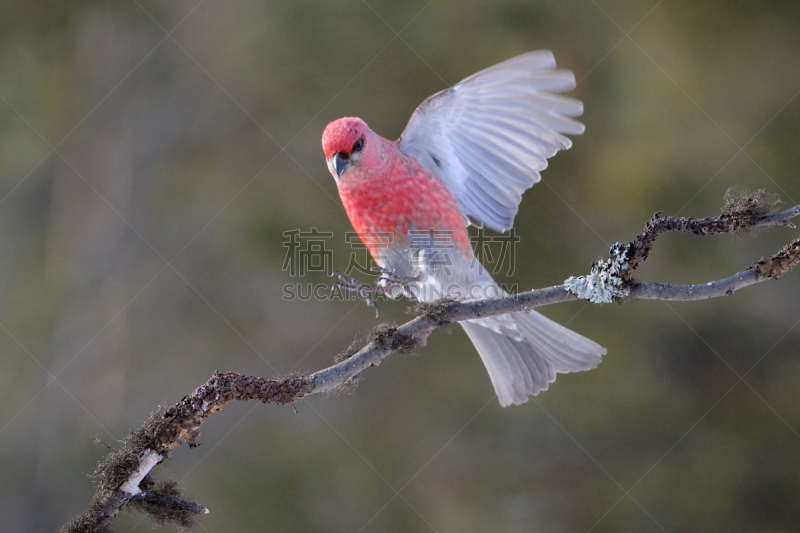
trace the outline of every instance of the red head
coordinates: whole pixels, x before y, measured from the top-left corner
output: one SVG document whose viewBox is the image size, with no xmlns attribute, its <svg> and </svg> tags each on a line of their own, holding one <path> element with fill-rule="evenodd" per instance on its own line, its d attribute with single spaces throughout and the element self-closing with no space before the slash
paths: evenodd
<svg viewBox="0 0 800 533">
<path fill-rule="evenodd" d="M 322 138 L 323 149 L 330 170 L 334 177 L 339 178 L 349 169 L 358 165 L 371 133 L 365 122 L 359 118 L 345 117 L 332 122 L 325 128 Z"/>
</svg>

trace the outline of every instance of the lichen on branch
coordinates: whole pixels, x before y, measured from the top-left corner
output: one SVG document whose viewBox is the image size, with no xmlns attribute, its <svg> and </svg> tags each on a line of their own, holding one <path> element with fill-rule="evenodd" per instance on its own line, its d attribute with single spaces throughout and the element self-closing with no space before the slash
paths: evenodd
<svg viewBox="0 0 800 533">
<path fill-rule="evenodd" d="M 659 213 L 654 214 L 640 235 L 627 245 L 616 243 L 610 249 L 610 258 L 593 263 L 589 276 L 570 277 L 564 283 L 566 290 L 585 300 L 595 303 L 609 303 L 629 296 L 634 272 L 649 256 L 655 241 L 660 235 L 670 232 L 680 232 L 703 236 L 737 232 L 744 233 L 758 227 L 773 225 L 793 226 L 789 219 L 800 214 L 800 205 L 780 213 L 773 214 L 774 208 L 780 203 L 776 195 L 761 190 L 736 194 L 729 190 L 725 196 L 721 216 L 701 218 L 663 216 Z M 759 267 L 759 271 L 773 271 L 779 274 L 770 277 L 778 277 L 793 266 L 792 259 L 797 259 L 787 250 L 781 250 L 782 257 L 762 259 L 765 263 Z"/>
</svg>

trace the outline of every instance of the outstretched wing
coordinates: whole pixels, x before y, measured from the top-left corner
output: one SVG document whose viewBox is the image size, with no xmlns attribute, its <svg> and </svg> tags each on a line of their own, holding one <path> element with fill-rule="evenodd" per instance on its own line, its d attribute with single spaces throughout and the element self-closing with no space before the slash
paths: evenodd
<svg viewBox="0 0 800 533">
<path fill-rule="evenodd" d="M 560 150 L 569 148 L 572 142 L 562 134 L 581 134 L 584 130 L 583 124 L 571 118 L 582 115 L 583 107 L 580 101 L 552 93 L 569 91 L 575 87 L 573 72 L 555 69 L 556 64 L 551 51 L 534 51 L 513 58 L 472 75 L 454 86 L 429 97 L 415 111 L 399 141 L 399 151 L 414 156 L 420 163 L 443 181 L 458 202 L 461 209 L 472 221 L 504 233 L 512 227 L 522 193 L 540 180 L 540 172 L 547 167 L 547 159 Z"/>
</svg>

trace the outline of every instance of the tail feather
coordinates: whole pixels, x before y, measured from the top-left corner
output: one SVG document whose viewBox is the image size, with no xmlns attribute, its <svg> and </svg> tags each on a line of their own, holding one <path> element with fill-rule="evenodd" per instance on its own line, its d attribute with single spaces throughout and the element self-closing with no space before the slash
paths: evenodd
<svg viewBox="0 0 800 533">
<path fill-rule="evenodd" d="M 461 323 L 478 352 L 486 367 L 495 390 L 502 406 L 524 403 L 527 399 L 526 391 L 534 387 L 533 377 L 526 366 L 520 367 L 520 363 L 524 360 L 519 354 L 519 350 L 525 346 L 518 346 L 509 338 L 490 329 L 473 322 L 463 322 Z"/>
<path fill-rule="evenodd" d="M 460 322 L 476 348 L 488 371 L 491 380 L 502 406 L 525 403 L 530 395 L 535 395 L 544 390 L 556 379 L 556 374 L 587 370 L 597 367 L 606 351 L 603 347 L 533 311 Z"/>
<path fill-rule="evenodd" d="M 514 320 L 520 328 L 523 335 L 534 347 L 536 351 L 541 352 L 543 356 L 553 362 L 558 373 L 565 373 L 583 371 L 593 369 L 600 363 L 602 355 L 606 355 L 606 349 L 588 338 L 584 337 L 536 312 L 512 314 Z"/>
</svg>

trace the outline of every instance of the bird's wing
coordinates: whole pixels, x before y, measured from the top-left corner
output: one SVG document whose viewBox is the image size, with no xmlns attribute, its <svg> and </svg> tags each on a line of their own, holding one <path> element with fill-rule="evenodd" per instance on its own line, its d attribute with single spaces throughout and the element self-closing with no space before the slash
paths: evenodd
<svg viewBox="0 0 800 533">
<path fill-rule="evenodd" d="M 399 141 L 400 153 L 414 156 L 421 164 L 444 182 L 470 220 L 502 232 L 512 228 L 522 193 L 540 180 L 540 172 L 547 167 L 547 159 L 559 150 L 569 148 L 572 142 L 562 134 L 581 134 L 584 130 L 583 124 L 571 118 L 582 115 L 583 107 L 580 101 L 553 93 L 569 91 L 575 87 L 573 72 L 555 69 L 556 63 L 550 51 L 534 51 L 513 58 L 472 75 L 454 86 L 429 97 L 415 111 Z"/>
</svg>

